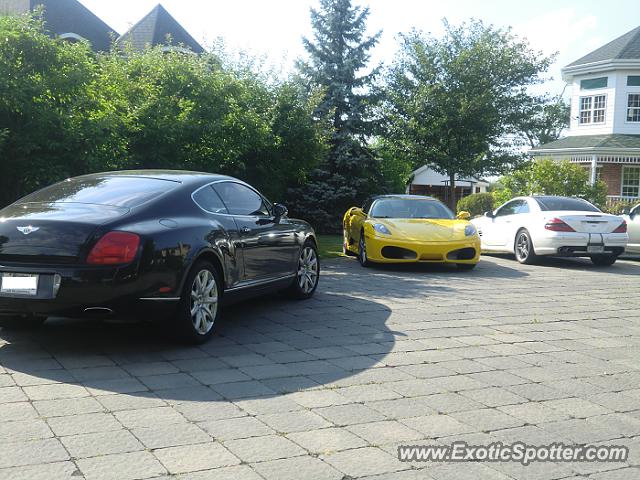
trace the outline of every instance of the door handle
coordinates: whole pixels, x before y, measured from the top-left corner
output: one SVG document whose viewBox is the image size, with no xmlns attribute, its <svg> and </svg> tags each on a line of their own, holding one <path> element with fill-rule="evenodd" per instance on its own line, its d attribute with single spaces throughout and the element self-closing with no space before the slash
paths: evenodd
<svg viewBox="0 0 640 480">
<path fill-rule="evenodd" d="M 241 229 L 243 233 L 250 233 L 251 231 L 251 229 L 249 227 L 245 226 L 243 226 L 242 229 Z"/>
</svg>

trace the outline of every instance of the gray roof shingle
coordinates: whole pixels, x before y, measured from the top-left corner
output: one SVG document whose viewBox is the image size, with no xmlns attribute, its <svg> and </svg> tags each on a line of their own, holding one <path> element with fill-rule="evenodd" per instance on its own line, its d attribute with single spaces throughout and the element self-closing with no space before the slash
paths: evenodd
<svg viewBox="0 0 640 480">
<path fill-rule="evenodd" d="M 183 46 L 189 49 L 195 53 L 200 53 L 205 52 L 203 48 L 167 11 L 162 5 L 158 4 L 154 9 L 116 41 L 120 45 L 130 43 L 135 50 L 142 50 L 147 47 L 161 45 Z"/>
<path fill-rule="evenodd" d="M 565 68 L 579 66 L 592 63 L 610 60 L 623 59 L 640 59 L 640 27 L 637 27 L 632 30 L 566 66 Z"/>
<path fill-rule="evenodd" d="M 531 150 L 531 152 L 543 152 L 547 150 L 568 149 L 602 148 L 615 149 L 635 148 L 640 149 L 640 135 L 622 134 L 610 134 L 606 135 L 569 136 L 537 147 Z"/>
</svg>

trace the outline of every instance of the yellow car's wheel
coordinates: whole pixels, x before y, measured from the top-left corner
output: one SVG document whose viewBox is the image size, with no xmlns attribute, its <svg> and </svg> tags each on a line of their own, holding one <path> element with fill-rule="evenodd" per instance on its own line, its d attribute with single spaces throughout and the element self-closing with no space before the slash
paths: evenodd
<svg viewBox="0 0 640 480">
<path fill-rule="evenodd" d="M 350 239 L 347 230 L 343 230 L 343 254 L 346 256 L 351 256 L 353 257 L 358 256 L 348 248 L 349 241 Z"/>
<path fill-rule="evenodd" d="M 367 267 L 371 266 L 371 262 L 368 260 L 366 248 L 366 241 L 365 236 L 363 231 L 360 236 L 359 245 L 358 258 L 359 262 L 363 267 Z"/>
</svg>

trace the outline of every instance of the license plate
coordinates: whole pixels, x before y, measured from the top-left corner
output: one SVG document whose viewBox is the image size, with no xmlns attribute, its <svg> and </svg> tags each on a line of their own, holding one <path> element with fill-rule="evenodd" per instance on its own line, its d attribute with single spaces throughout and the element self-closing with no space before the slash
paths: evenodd
<svg viewBox="0 0 640 480">
<path fill-rule="evenodd" d="M 2 274 L 2 282 L 0 285 L 0 293 L 7 294 L 32 295 L 36 295 L 38 287 L 39 277 L 38 275 L 23 274 Z"/>
<path fill-rule="evenodd" d="M 587 253 L 603 253 L 604 251 L 604 246 L 587 246 Z"/>
</svg>

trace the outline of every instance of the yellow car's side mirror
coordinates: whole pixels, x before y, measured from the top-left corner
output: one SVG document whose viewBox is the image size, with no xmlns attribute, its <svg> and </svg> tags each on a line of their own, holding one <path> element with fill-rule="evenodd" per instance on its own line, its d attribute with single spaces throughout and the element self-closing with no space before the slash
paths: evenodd
<svg viewBox="0 0 640 480">
<path fill-rule="evenodd" d="M 466 211 L 462 211 L 458 213 L 456 217 L 459 220 L 469 220 L 471 217 L 470 213 Z"/>
</svg>

